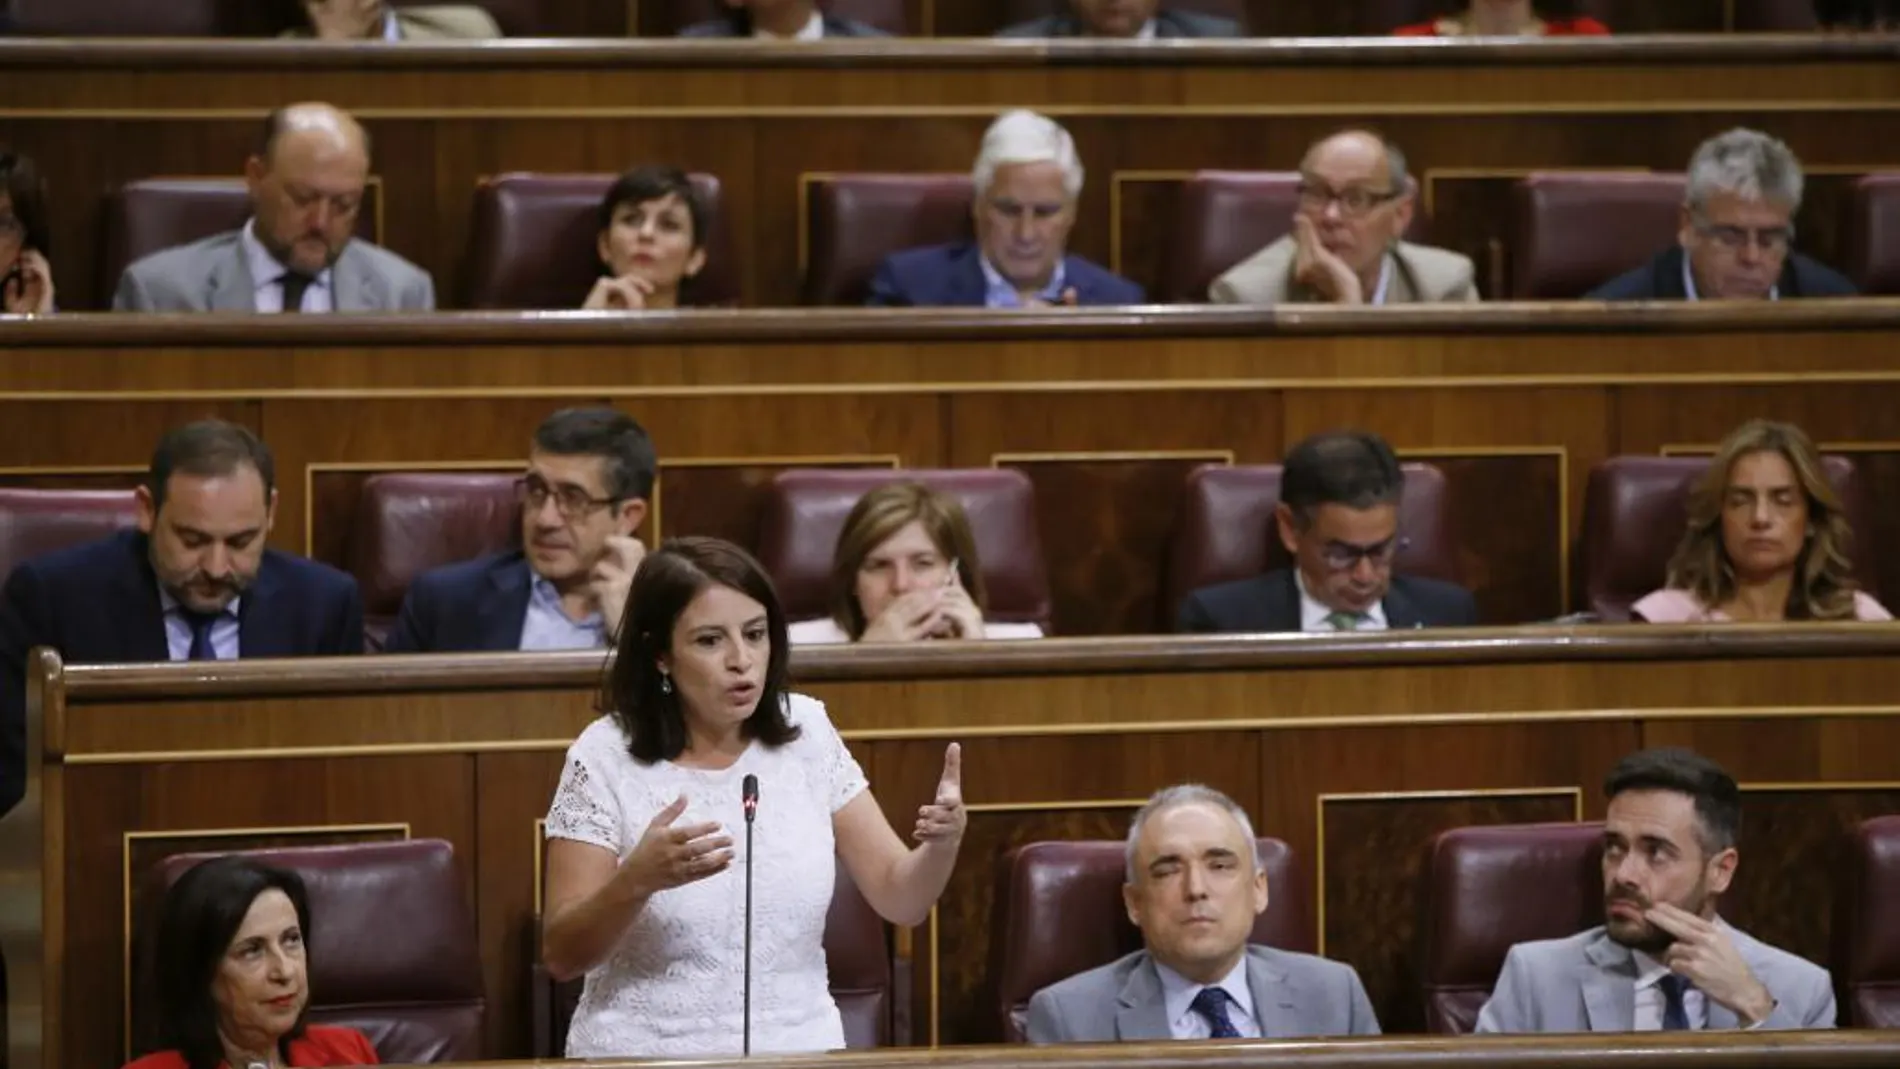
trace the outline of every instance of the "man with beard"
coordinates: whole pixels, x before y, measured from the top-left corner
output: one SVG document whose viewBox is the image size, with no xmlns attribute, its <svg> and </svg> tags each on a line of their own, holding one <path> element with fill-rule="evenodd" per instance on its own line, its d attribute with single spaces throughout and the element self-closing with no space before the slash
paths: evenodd
<svg viewBox="0 0 1900 1069">
<path fill-rule="evenodd" d="M 555 412 L 535 430 L 525 474 L 516 482 L 522 548 L 433 569 L 412 582 L 384 651 L 392 653 L 603 649 L 610 645 L 622 619 L 635 570 L 645 555 L 645 546 L 633 536 L 646 517 L 657 474 L 656 452 L 646 431 L 634 419 L 612 408 L 575 408 Z"/>
<path fill-rule="evenodd" d="M 434 308 L 433 282 L 426 272 L 393 253 L 355 237 L 370 168 L 368 135 L 351 116 L 325 103 L 292 105 L 270 114 L 258 152 L 247 161 L 246 175 L 253 215 L 241 228 L 147 256 L 124 270 L 114 302 L 115 310 L 142 312 L 212 311 L 272 313 L 285 312 L 428 311 Z"/>
<path fill-rule="evenodd" d="M 1717 914 L 1717 903 L 1735 876 L 1741 804 L 1735 781 L 1715 763 L 1684 749 L 1652 749 L 1628 756 L 1611 771 L 1604 788 L 1609 801 L 1603 832 L 1604 925 L 1567 938 L 1521 944 L 1510 949 L 1493 995 L 1479 1014 L 1477 1032 L 1611 1032 L 1739 1028 L 1812 1029 L 1835 1027 L 1835 999 L 1829 973 L 1805 960 L 1765 944 L 1730 926 Z"/>
<path fill-rule="evenodd" d="M 148 662 L 354 654 L 363 651 L 362 606 L 355 579 L 330 567 L 266 548 L 277 500 L 271 454 L 249 429 L 223 421 L 201 421 L 171 431 L 157 444 L 145 483 L 137 488 L 138 526 L 98 541 L 58 551 L 17 565 L 0 594 L 0 812 L 17 804 L 25 785 L 25 697 L 28 653 L 35 646 L 53 647 L 69 663 Z"/>
<path fill-rule="evenodd" d="M 1312 146 L 1301 163 L 1297 205 L 1290 232 L 1219 277 L 1209 289 L 1212 302 L 1236 304 L 1324 303 L 1363 305 L 1478 301 L 1473 261 L 1461 254 L 1401 240 L 1414 219 L 1415 192 L 1402 151 L 1376 133 L 1356 129 L 1342 131 Z"/>
</svg>

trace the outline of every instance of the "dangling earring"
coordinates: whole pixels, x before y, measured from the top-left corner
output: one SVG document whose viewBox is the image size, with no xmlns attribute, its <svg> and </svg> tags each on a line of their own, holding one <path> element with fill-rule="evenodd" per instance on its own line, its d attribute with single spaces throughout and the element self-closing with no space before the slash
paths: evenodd
<svg viewBox="0 0 1900 1069">
<path fill-rule="evenodd" d="M 662 673 L 661 691 L 663 695 L 671 695 L 673 691 L 673 686 L 671 682 L 670 675 L 666 673 Z"/>
</svg>

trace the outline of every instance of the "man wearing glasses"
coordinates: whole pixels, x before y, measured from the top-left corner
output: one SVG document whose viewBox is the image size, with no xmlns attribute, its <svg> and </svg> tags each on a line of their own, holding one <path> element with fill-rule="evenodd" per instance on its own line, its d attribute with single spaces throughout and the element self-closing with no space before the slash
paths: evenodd
<svg viewBox="0 0 1900 1069">
<path fill-rule="evenodd" d="M 1784 143 L 1758 131 L 1738 127 L 1702 143 L 1690 161 L 1677 245 L 1645 264 L 1608 282 L 1585 296 L 1590 300 L 1752 300 L 1855 295 L 1855 287 L 1845 276 L 1791 249 L 1795 234 L 1793 219 L 1800 206 L 1804 179 L 1798 159 Z"/>
<path fill-rule="evenodd" d="M 622 618 L 633 575 L 646 550 L 633 536 L 646 517 L 656 474 L 656 454 L 647 433 L 635 420 L 611 408 L 565 409 L 547 418 L 535 432 L 526 474 L 517 480 L 522 548 L 432 570 L 412 583 L 384 649 L 389 653 L 420 652 L 597 649 L 609 646 Z"/>
<path fill-rule="evenodd" d="M 1178 614 L 1177 631 L 1202 633 L 1325 632 L 1392 630 L 1477 624 L 1477 608 L 1470 592 L 1444 581 L 1393 575 L 1392 563 L 1403 541 L 1398 525 L 1404 475 L 1395 454 L 1381 437 L 1367 432 L 1341 431 L 1316 435 L 1296 445 L 1284 462 L 1280 500 L 1275 509 L 1275 533 L 1295 561 L 1292 568 L 1196 590 L 1184 600 Z"/>
<path fill-rule="evenodd" d="M 1218 304 L 1326 303 L 1356 305 L 1478 301 L 1473 262 L 1463 255 L 1402 240 L 1415 215 L 1415 196 L 1402 151 L 1376 133 L 1347 129 L 1314 145 L 1301 163 L 1298 201 L 1290 232 L 1223 274 L 1210 286 L 1209 299 Z"/>
</svg>

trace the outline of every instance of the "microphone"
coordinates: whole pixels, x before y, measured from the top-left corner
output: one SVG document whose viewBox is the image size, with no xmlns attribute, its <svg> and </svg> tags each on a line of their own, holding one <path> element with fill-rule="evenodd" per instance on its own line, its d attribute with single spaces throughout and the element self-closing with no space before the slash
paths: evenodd
<svg viewBox="0 0 1900 1069">
<path fill-rule="evenodd" d="M 746 829 L 743 979 L 742 1028 L 742 1056 L 750 1057 L 750 1013 L 753 911 L 753 830 L 759 798 L 759 784 L 757 775 L 747 773 L 742 782 L 742 805 Z"/>
</svg>

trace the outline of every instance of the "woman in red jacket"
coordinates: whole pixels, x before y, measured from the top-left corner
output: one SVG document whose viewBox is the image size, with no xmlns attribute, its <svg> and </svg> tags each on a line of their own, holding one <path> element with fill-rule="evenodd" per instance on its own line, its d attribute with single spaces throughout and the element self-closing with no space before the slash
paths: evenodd
<svg viewBox="0 0 1900 1069">
<path fill-rule="evenodd" d="M 296 874 L 233 855 L 202 862 L 184 874 L 166 894 L 157 938 L 156 961 L 164 1050 L 137 1059 L 126 1069 L 285 1069 L 292 1066 L 336 1066 L 377 1064 L 377 1054 L 365 1035 L 352 1029 L 307 1024 L 309 908 L 303 881 Z"/>
<path fill-rule="evenodd" d="M 1540 17 L 1529 0 L 1472 0 L 1463 11 L 1428 22 L 1401 27 L 1394 31 L 1395 36 L 1601 36 L 1610 34 L 1609 28 L 1598 20 L 1587 17 Z"/>
</svg>

